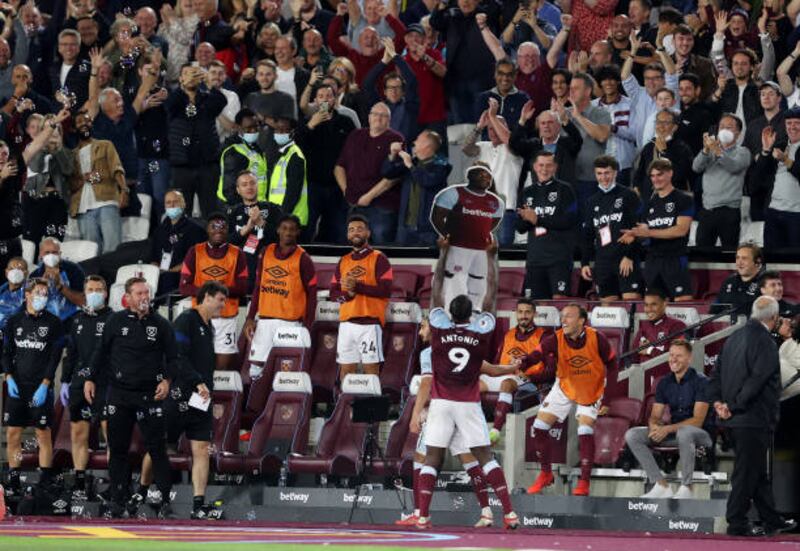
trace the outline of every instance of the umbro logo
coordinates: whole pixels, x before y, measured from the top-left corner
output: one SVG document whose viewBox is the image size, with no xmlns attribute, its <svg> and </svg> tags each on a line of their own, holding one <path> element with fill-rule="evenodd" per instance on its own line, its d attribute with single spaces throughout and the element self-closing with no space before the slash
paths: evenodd
<svg viewBox="0 0 800 551">
<path fill-rule="evenodd" d="M 229 271 L 222 267 L 218 265 L 212 265 L 202 270 L 202 273 L 212 278 L 217 279 L 221 279 L 227 275 L 228 275 Z"/>
<path fill-rule="evenodd" d="M 520 348 L 519 347 L 515 347 L 511 349 L 510 349 L 508 353 L 512 358 L 516 358 L 526 356 L 526 352 Z"/>
<path fill-rule="evenodd" d="M 347 273 L 348 277 L 349 276 L 357 279 L 365 275 L 366 275 L 366 270 L 361 266 L 357 266 Z"/>
<path fill-rule="evenodd" d="M 290 275 L 286 270 L 279 266 L 273 266 L 266 269 L 265 270 L 271 277 L 279 279 L 284 278 Z"/>
<path fill-rule="evenodd" d="M 573 356 L 567 361 L 573 368 L 578 369 L 583 368 L 591 364 L 591 360 L 583 356 Z"/>
</svg>

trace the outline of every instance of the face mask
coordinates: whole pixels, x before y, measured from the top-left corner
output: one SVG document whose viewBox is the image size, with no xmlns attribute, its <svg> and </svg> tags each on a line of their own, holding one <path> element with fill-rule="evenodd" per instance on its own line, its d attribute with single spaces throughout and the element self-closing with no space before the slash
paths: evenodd
<svg viewBox="0 0 800 551">
<path fill-rule="evenodd" d="M 25 278 L 24 272 L 20 269 L 16 268 L 8 271 L 7 277 L 8 281 L 12 284 L 17 285 L 23 282 Z"/>
<path fill-rule="evenodd" d="M 723 145 L 727 145 L 731 144 L 734 140 L 734 134 L 731 130 L 725 129 L 720 129 L 717 136 L 719 141 Z"/>
<path fill-rule="evenodd" d="M 48 299 L 46 296 L 34 296 L 32 300 L 32 307 L 35 312 L 41 312 L 46 307 Z"/>
<path fill-rule="evenodd" d="M 86 303 L 87 307 L 93 310 L 97 310 L 102 308 L 105 303 L 105 298 L 102 292 L 92 292 L 86 294 Z"/>
<path fill-rule="evenodd" d="M 246 133 L 242 134 L 242 138 L 244 142 L 248 144 L 255 144 L 258 138 L 258 134 L 259 133 L 255 132 L 253 133 Z"/>
<path fill-rule="evenodd" d="M 54 253 L 51 253 L 44 255 L 43 260 L 44 264 L 48 267 L 53 268 L 58 266 L 60 261 L 60 256 Z"/>
<path fill-rule="evenodd" d="M 279 146 L 283 146 L 290 142 L 292 137 L 288 134 L 284 134 L 276 133 L 272 136 L 274 136 L 274 140 Z"/>
<path fill-rule="evenodd" d="M 181 217 L 183 213 L 183 207 L 170 207 L 166 209 L 166 214 L 171 220 L 175 220 Z"/>
</svg>

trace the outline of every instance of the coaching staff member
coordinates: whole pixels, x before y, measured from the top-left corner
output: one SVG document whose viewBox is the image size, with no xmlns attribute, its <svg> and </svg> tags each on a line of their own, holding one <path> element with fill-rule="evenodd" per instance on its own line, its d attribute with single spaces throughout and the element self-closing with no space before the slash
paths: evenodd
<svg viewBox="0 0 800 551">
<path fill-rule="evenodd" d="M 751 536 L 773 535 L 796 528 L 795 520 L 783 519 L 776 511 L 769 474 L 768 451 L 778 419 L 781 384 L 778 350 L 770 333 L 779 321 L 778 303 L 773 297 L 761 296 L 754 302 L 750 319 L 746 325 L 728 338 L 720 353 L 710 386 L 709 395 L 722 425 L 728 428 L 732 436 L 736 458 L 731 479 L 732 486 L 727 505 L 728 535 Z M 751 502 L 756 506 L 764 528 L 755 528 L 749 524 L 748 517 Z"/>
<path fill-rule="evenodd" d="M 162 496 L 169 496 L 171 488 L 171 472 L 166 450 L 163 402 L 177 373 L 178 357 L 174 330 L 168 321 L 151 310 L 151 300 L 149 286 L 144 278 L 132 277 L 124 284 L 127 309 L 113 314 L 109 317 L 101 340 L 94 352 L 90 365 L 90 372 L 84 387 L 85 398 L 91 405 L 96 397 L 96 382 L 104 376 L 109 382 L 107 405 L 110 460 L 109 469 L 112 502 L 107 515 L 114 517 L 122 516 L 130 482 L 130 467 L 128 461 L 128 452 L 134 424 L 138 424 L 144 440 L 146 449 L 153 461 L 156 482 Z M 171 516 L 169 501 L 165 498 L 160 507 L 159 517 Z"/>
<path fill-rule="evenodd" d="M 52 444 L 50 424 L 52 420 L 54 399 L 52 385 L 64 344 L 64 333 L 62 325 L 58 317 L 45 310 L 48 300 L 49 281 L 41 278 L 31 278 L 25 292 L 25 308 L 10 318 L 5 328 L 2 362 L 9 397 L 2 423 L 7 427 L 7 453 L 10 471 L 7 489 L 16 492 L 19 488 L 19 473 L 22 431 L 27 426 L 34 426 L 39 448 L 40 482 L 44 483 L 50 481 L 52 464 Z"/>
</svg>

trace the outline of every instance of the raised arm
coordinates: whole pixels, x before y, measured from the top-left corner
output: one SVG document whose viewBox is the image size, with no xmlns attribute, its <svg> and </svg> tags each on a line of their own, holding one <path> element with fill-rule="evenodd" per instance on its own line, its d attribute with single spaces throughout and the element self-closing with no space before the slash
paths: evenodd
<svg viewBox="0 0 800 551">
<path fill-rule="evenodd" d="M 557 66 L 560 53 L 567 41 L 571 29 L 572 21 L 572 16 L 569 14 L 562 14 L 561 16 L 562 28 L 553 40 L 547 53 L 546 61 L 553 70 Z"/>
<path fill-rule="evenodd" d="M 496 37 L 487 23 L 487 17 L 485 13 L 478 13 L 475 17 L 476 22 L 481 32 L 481 35 L 487 47 L 495 58 L 498 61 L 506 57 L 505 51 L 503 49 L 499 39 Z"/>
</svg>

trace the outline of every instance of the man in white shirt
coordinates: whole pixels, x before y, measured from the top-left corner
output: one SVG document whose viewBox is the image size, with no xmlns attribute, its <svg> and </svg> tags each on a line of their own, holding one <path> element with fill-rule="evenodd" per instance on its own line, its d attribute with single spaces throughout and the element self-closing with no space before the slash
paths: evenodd
<svg viewBox="0 0 800 551">
<path fill-rule="evenodd" d="M 217 118 L 216 126 L 219 137 L 221 143 L 236 133 L 235 117 L 242 107 L 238 96 L 235 92 L 226 89 L 222 86 L 226 78 L 226 69 L 224 63 L 218 60 L 212 61 L 206 74 L 206 84 L 209 89 L 217 89 L 224 95 L 227 101 L 227 105 L 222 112 Z"/>
<path fill-rule="evenodd" d="M 276 40 L 274 53 L 277 66 L 275 86 L 277 90 L 284 92 L 288 94 L 297 101 L 300 94 L 304 89 L 309 80 L 310 76 L 309 72 L 302 68 L 295 66 L 294 60 L 297 50 L 296 43 L 291 35 L 285 35 Z"/>
</svg>

